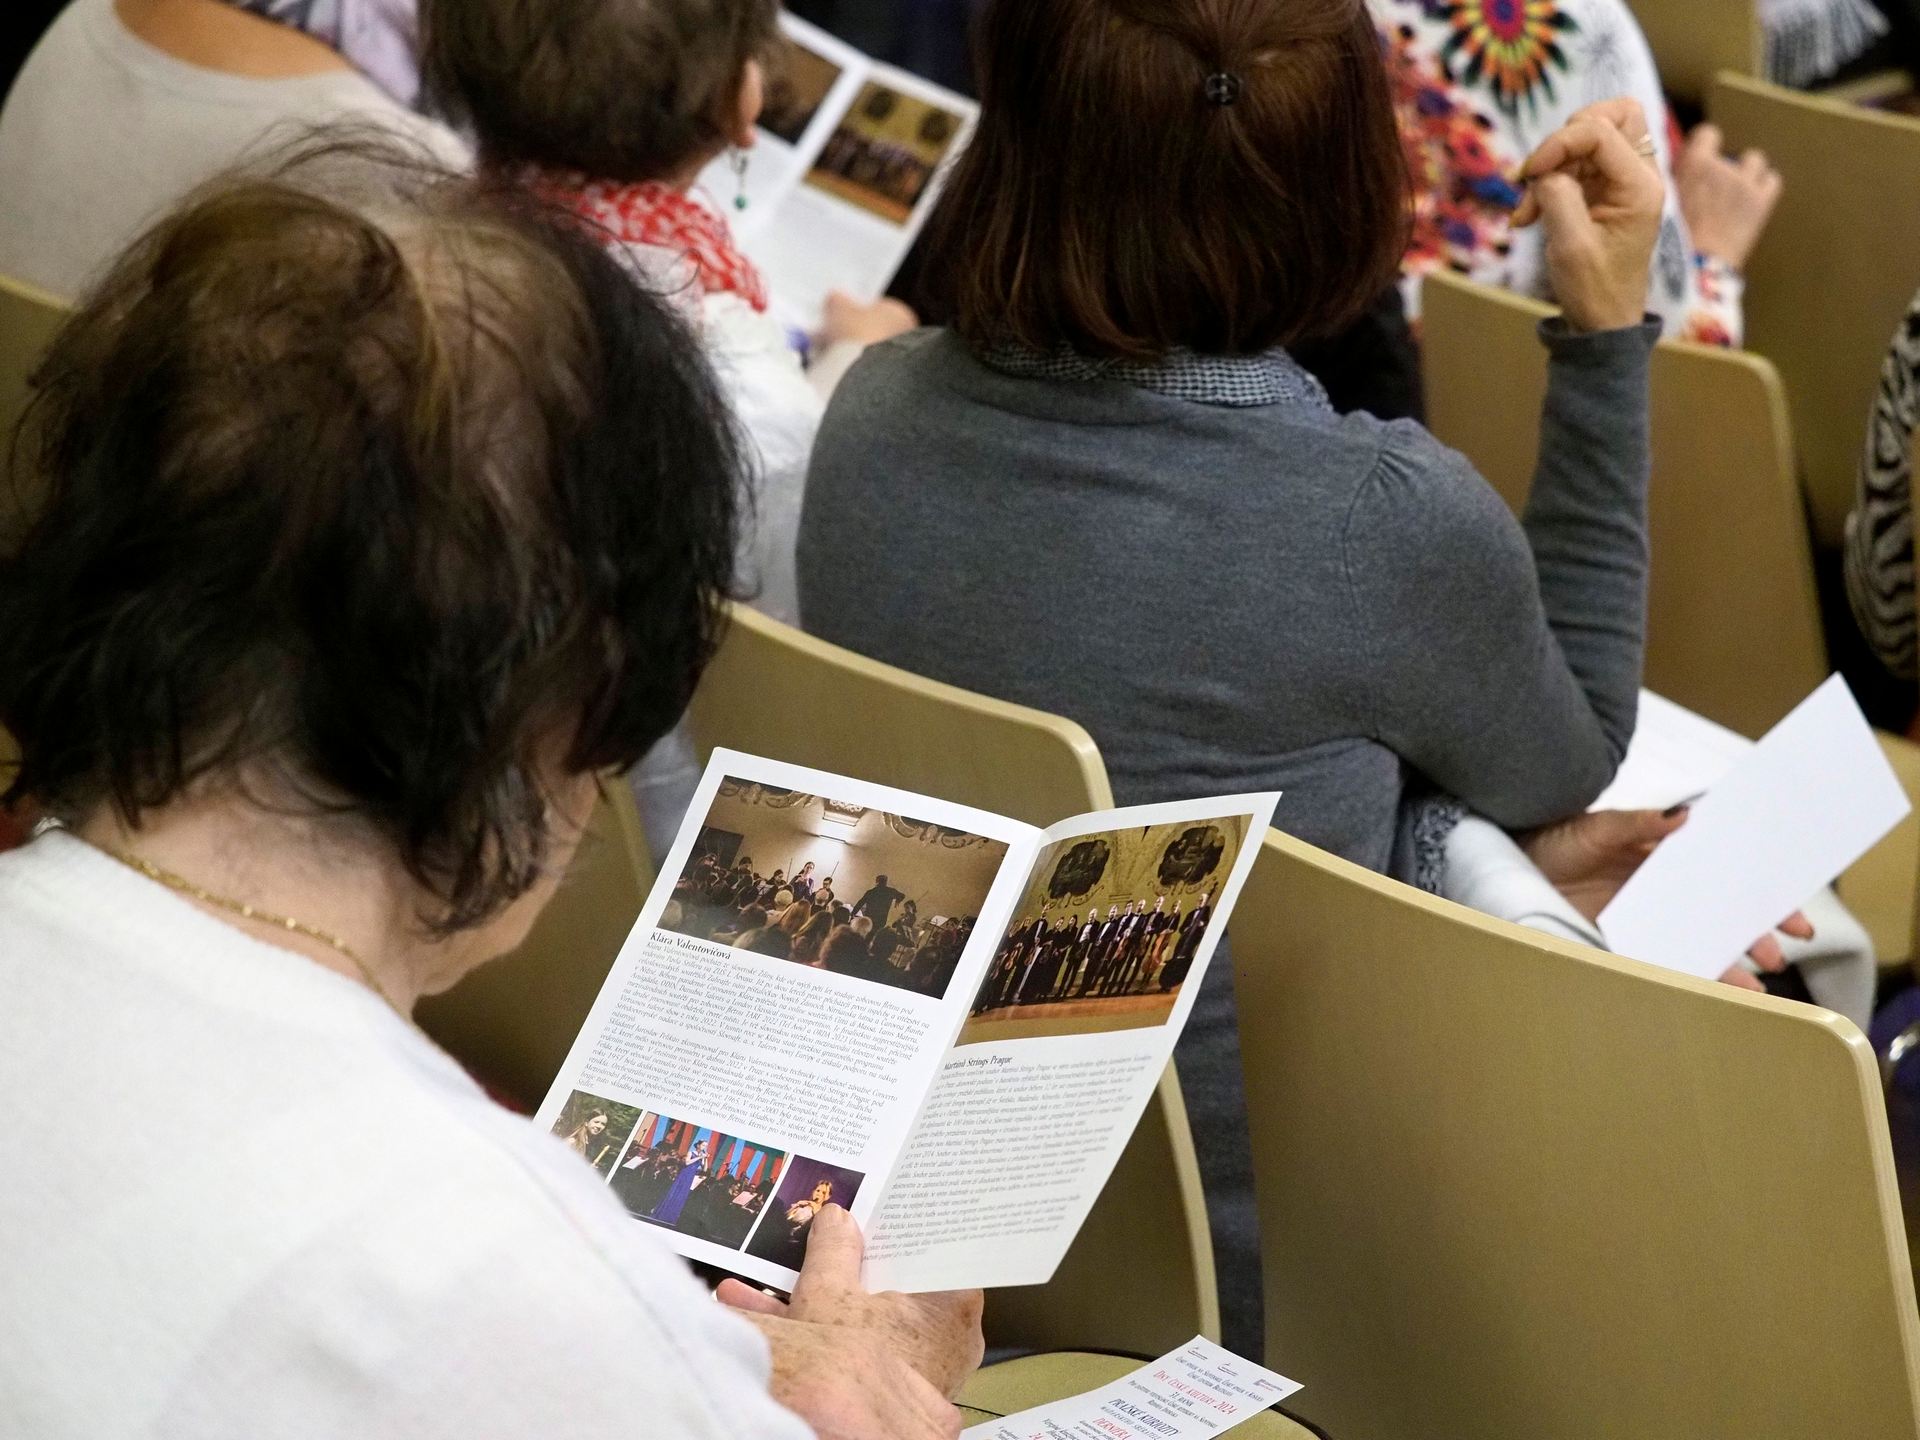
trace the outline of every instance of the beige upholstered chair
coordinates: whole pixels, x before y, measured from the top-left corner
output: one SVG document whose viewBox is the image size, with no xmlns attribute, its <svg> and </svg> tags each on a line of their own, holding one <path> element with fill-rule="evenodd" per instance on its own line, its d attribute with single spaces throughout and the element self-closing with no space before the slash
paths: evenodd
<svg viewBox="0 0 1920 1440">
<path fill-rule="evenodd" d="M 1231 923 L 1265 1268 L 1268 1360 L 1307 1386 L 1289 1407 L 1338 1435 L 1378 1440 L 1823 1440 L 1920 1436 L 1920 1329 L 1876 1065 L 1864 1037 L 1831 1012 L 1680 977 L 1463 911 L 1271 831 Z"/>
<path fill-rule="evenodd" d="M 1763 148 L 1786 180 L 1781 201 L 1747 268 L 1747 346 L 1776 365 L 1788 397 L 1817 544 L 1828 551 L 1840 546 L 1879 372 L 1888 344 L 1920 282 L 1920 120 L 1811 96 L 1737 76 L 1724 76 L 1713 87 L 1709 108 L 1730 149 Z"/>
<path fill-rule="evenodd" d="M 918 791 L 1043 825 L 1112 803 L 1104 767 L 1089 736 L 1068 721 L 923 679 L 815 639 L 737 606 L 728 636 L 704 678 L 690 716 L 702 754 L 721 746 Z M 1051 1284 L 991 1292 L 987 1334 L 994 1345 L 1159 1354 L 1199 1333 L 1218 1338 L 1219 1314 L 1210 1238 L 1190 1132 L 1175 1073 L 1170 1069 L 1107 1188 Z"/>
<path fill-rule="evenodd" d="M 0 275 L 0 486 L 7 484 L 4 463 L 16 425 L 28 402 L 31 376 L 47 346 L 67 315 L 67 307 L 57 300 L 29 286 Z M 0 551 L 16 541 L 32 505 L 31 496 L 11 494 L 0 488 Z"/>
<path fill-rule="evenodd" d="M 4 727 L 0 727 L 0 793 L 11 786 L 19 768 L 20 755 L 17 743 Z M 0 811 L 0 849 L 19 842 L 26 837 L 26 825 L 22 819 L 4 811 Z"/>
<path fill-rule="evenodd" d="M 1844 875 L 1836 888 L 1873 939 L 1880 964 L 1883 969 L 1920 964 L 1920 821 L 1910 815 Z M 1905 738 L 1881 732 L 1877 737 L 1889 763 L 1909 797 L 1920 810 L 1920 746 Z"/>
<path fill-rule="evenodd" d="M 1653 480 L 1649 504 L 1653 560 L 1646 673 L 1648 687 L 1753 738 L 1765 733 L 1828 674 L 1802 503 L 1794 476 L 1792 443 L 1777 375 L 1769 364 L 1751 355 L 1668 341 L 1659 346 L 1652 372 Z M 1548 364 L 1534 331 L 1550 306 L 1448 275 L 1435 275 L 1424 284 L 1424 336 L 1430 426 L 1440 439 L 1469 456 L 1517 512 L 1525 506 L 1538 449 L 1538 417 Z"/>
<path fill-rule="evenodd" d="M 1792 437 L 1779 379 L 1770 363 L 1756 356 L 1664 340 L 1655 354 L 1651 377 L 1653 477 L 1649 508 L 1652 553 L 1646 674 L 1649 687 L 1752 738 L 1765 733 L 1828 674 L 1802 496 L 1795 480 Z M 1538 451 L 1537 417 L 1548 366 L 1534 329 L 1551 307 L 1450 275 L 1435 275 L 1424 285 L 1424 338 L 1430 427 L 1440 439 L 1467 455 L 1516 511 L 1524 508 Z M 1914 915 L 1920 900 L 1920 812 L 1906 820 L 1841 880 L 1840 891 L 1869 929 L 1883 964 L 1901 964 L 1920 952 Z M 1891 759 L 1920 806 L 1920 750 L 1896 736 L 1881 737 Z"/>
<path fill-rule="evenodd" d="M 67 315 L 69 308 L 55 297 L 0 274 L 0 428 L 10 431 L 26 402 L 29 378 L 42 353 Z"/>
<path fill-rule="evenodd" d="M 1715 74 L 1724 70 L 1751 77 L 1763 74 L 1765 40 L 1759 13 L 1759 0 L 1630 0 L 1630 7 L 1645 34 L 1658 66 L 1662 86 L 1671 94 L 1697 104 L 1703 101 Z"/>
<path fill-rule="evenodd" d="M 618 780 L 607 785 L 561 888 L 516 952 L 478 970 L 447 994 L 424 1001 L 415 1013 L 422 1028 L 498 1094 L 529 1109 L 537 1105 L 560 1068 L 649 892 L 653 871 L 631 792 Z"/>
</svg>

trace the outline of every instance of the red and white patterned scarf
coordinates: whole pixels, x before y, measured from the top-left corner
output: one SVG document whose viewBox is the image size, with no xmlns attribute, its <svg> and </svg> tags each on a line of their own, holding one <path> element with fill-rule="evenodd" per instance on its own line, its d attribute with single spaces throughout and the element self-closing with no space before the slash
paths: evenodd
<svg viewBox="0 0 1920 1440">
<path fill-rule="evenodd" d="M 704 294 L 728 293 L 742 298 L 757 311 L 767 310 L 767 287 L 757 267 L 737 248 L 726 220 L 686 194 L 659 182 L 626 183 L 595 180 L 578 172 L 538 171 L 529 177 L 532 188 L 542 197 L 571 210 L 596 225 L 613 240 L 634 245 L 655 247 L 680 255 L 690 263 Z"/>
</svg>

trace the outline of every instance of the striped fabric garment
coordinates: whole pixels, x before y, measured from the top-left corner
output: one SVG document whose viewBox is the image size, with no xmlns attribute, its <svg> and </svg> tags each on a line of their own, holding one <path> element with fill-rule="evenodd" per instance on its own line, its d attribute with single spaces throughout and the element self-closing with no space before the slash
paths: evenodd
<svg viewBox="0 0 1920 1440">
<path fill-rule="evenodd" d="M 1890 30 L 1887 21 L 1868 0 L 1759 0 L 1765 40 L 1765 74 L 1777 84 L 1803 89 L 1829 78 L 1863 54 Z"/>
<path fill-rule="evenodd" d="M 1920 422 L 1920 296 L 1916 296 L 1886 357 L 1869 422 L 1868 439 L 1859 470 L 1855 506 L 1847 522 L 1845 577 L 1850 604 L 1859 627 L 1888 671 L 1904 679 L 1920 678 L 1920 657 L 1916 651 L 1915 575 L 1912 488 L 1912 447 L 1916 424 Z"/>
</svg>

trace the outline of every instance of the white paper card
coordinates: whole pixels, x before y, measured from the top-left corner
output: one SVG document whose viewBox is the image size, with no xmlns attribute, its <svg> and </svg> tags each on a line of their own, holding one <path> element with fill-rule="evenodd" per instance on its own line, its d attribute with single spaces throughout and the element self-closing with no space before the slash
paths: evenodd
<svg viewBox="0 0 1920 1440">
<path fill-rule="evenodd" d="M 1592 810 L 1664 809 L 1684 801 L 1694 801 L 1717 784 L 1749 755 L 1755 746 L 1751 740 L 1650 691 L 1641 690 L 1635 734 L 1614 781 L 1593 804 Z"/>
<path fill-rule="evenodd" d="M 966 1429 L 961 1440 L 1180 1440 L 1221 1434 L 1300 1390 L 1300 1384 L 1243 1359 L 1198 1336 L 1192 1342 L 1102 1388 Z"/>
<path fill-rule="evenodd" d="M 1836 674 L 1805 700 L 1695 804 L 1687 824 L 1659 847 L 1600 915 L 1601 929 L 1615 952 L 1705 979 L 1719 976 L 1754 942 L 1856 861 L 1909 812 L 1910 804 L 1850 691 Z"/>
</svg>

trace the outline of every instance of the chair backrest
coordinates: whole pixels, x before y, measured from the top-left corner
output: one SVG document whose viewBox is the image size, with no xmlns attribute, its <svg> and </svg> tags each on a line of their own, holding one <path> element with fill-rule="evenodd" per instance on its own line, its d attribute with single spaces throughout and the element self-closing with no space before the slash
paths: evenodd
<svg viewBox="0 0 1920 1440">
<path fill-rule="evenodd" d="M 52 338 L 68 314 L 68 307 L 49 295 L 0 274 L 0 468 L 3 464 L 17 423 L 26 406 L 30 392 L 29 379 Z M 0 550 L 15 540 L 25 518 L 25 498 L 0 493 Z"/>
<path fill-rule="evenodd" d="M 1840 897 L 1869 933 L 1880 970 L 1909 967 L 1920 959 L 1920 746 L 1901 736 L 1881 732 L 1875 737 L 1915 810 L 1851 867 L 1835 885 Z"/>
<path fill-rule="evenodd" d="M 1787 392 L 1818 544 L 1828 550 L 1840 546 L 1882 360 L 1920 281 L 1920 121 L 1727 75 L 1713 86 L 1709 115 L 1725 132 L 1729 150 L 1764 149 L 1786 181 L 1779 205 L 1748 265 L 1745 302 L 1748 348 L 1776 364 Z"/>
<path fill-rule="evenodd" d="M 1650 688 L 1756 739 L 1824 679 L 1828 671 L 1803 505 L 1794 473 L 1790 430 L 1780 380 L 1769 363 L 1753 355 L 1669 341 L 1658 346 L 1651 375 L 1653 470 L 1649 515 L 1652 550 L 1646 678 Z M 1547 358 L 1534 332 L 1549 306 L 1446 274 L 1425 281 L 1423 333 L 1429 422 L 1436 436 L 1469 457 L 1517 512 L 1524 508 L 1538 452 L 1537 417 L 1546 386 Z"/>
<path fill-rule="evenodd" d="M 1083 811 L 1111 807 L 1111 792 L 1098 750 L 1082 728 L 1060 718 L 944 685 L 826 643 L 736 604 L 725 641 L 705 672 L 689 716 L 702 763 L 713 748 L 726 747 L 930 794 L 1042 826 Z"/>
<path fill-rule="evenodd" d="M 0 726 L 0 792 L 4 792 L 12 783 L 19 768 L 20 756 L 17 744 L 5 728 Z M 23 817 L 14 814 L 6 808 L 0 808 L 0 852 L 24 842 L 28 834 L 28 828 Z"/>
<path fill-rule="evenodd" d="M 1379 1440 L 1721 1440 L 1920 1435 L 1920 1328 L 1876 1063 L 1864 1036 L 1831 1012 L 1692 980 L 1510 926 L 1415 891 L 1271 832 L 1232 920 L 1235 981 L 1241 1012 L 1264 1019 L 1242 1035 L 1263 1246 L 1268 1360 L 1307 1386 L 1291 1405 L 1335 1434 Z"/>
<path fill-rule="evenodd" d="M 29 379 L 43 352 L 69 313 L 68 305 L 30 285 L 0 275 L 0 428 L 10 432 L 25 404 L 29 389 Z"/>
<path fill-rule="evenodd" d="M 1765 42 L 1759 0 L 1631 0 L 1630 8 L 1644 32 L 1656 62 L 1664 90 L 1696 104 L 1703 100 L 1716 73 L 1725 70 L 1753 77 L 1763 73 Z"/>
<path fill-rule="evenodd" d="M 918 677 L 808 636 L 743 607 L 736 607 L 726 641 L 706 672 L 689 717 L 700 755 L 726 747 L 926 793 L 1042 825 L 1113 803 L 1103 764 L 1086 731 L 1066 720 Z M 1210 1236 L 1190 1130 L 1174 1070 L 1170 1067 L 1102 1196 L 1049 1285 L 992 1291 L 987 1314 L 988 1341 L 997 1346 L 1104 1349 L 1157 1354 L 1199 1333 L 1219 1337 L 1219 1310 Z M 1128 1301 L 1115 1302 L 1114 1276 L 1126 1274 Z"/>
<path fill-rule="evenodd" d="M 654 874 L 632 794 L 624 782 L 614 781 L 597 806 L 561 887 L 523 944 L 511 954 L 480 968 L 447 994 L 422 1001 L 415 1014 L 423 1029 L 496 1093 L 527 1108 L 537 1105 L 559 1070 L 650 890 Z"/>
</svg>

